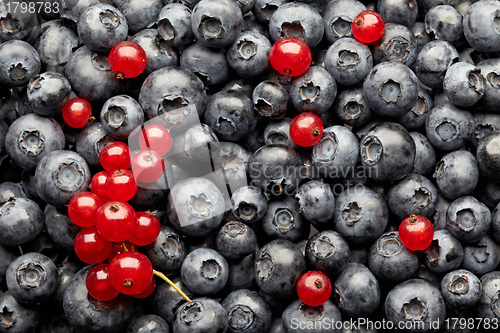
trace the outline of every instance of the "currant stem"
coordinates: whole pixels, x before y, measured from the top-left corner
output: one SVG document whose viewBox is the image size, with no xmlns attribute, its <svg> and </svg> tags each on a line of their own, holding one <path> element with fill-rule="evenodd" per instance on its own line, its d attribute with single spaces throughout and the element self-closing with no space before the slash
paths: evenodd
<svg viewBox="0 0 500 333">
<path fill-rule="evenodd" d="M 123 250 L 124 248 L 125 252 L 129 251 L 126 246 L 125 242 L 122 242 Z"/>
<path fill-rule="evenodd" d="M 190 303 L 192 302 L 190 298 L 181 290 L 169 279 L 161 272 L 154 270 L 153 271 L 153 275 L 155 275 L 162 279 L 175 289 L 178 293 Z"/>
</svg>

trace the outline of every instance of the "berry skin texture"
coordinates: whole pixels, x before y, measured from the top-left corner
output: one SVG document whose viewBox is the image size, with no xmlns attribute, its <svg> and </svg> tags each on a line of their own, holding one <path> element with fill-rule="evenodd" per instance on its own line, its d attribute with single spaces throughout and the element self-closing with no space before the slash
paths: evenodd
<svg viewBox="0 0 500 333">
<path fill-rule="evenodd" d="M 68 209 L 68 215 L 73 223 L 81 227 L 93 227 L 96 223 L 95 217 L 98 209 L 103 203 L 100 197 L 96 194 L 88 191 L 83 191 L 85 192 L 80 192 L 73 196 L 69 204 Z"/>
<path fill-rule="evenodd" d="M 154 242 L 160 233 L 161 227 L 159 220 L 151 214 L 144 212 L 136 212 L 137 221 L 134 230 L 133 234 L 128 238 L 132 243 L 139 246 L 143 246 L 148 245 Z"/>
<path fill-rule="evenodd" d="M 131 155 L 129 147 L 124 143 L 116 141 L 109 144 L 102 149 L 100 153 L 99 159 L 101 164 L 104 169 L 110 172 L 120 169 L 125 170 L 129 168 L 131 163 Z"/>
<path fill-rule="evenodd" d="M 142 150 L 150 149 L 155 151 L 162 156 L 169 152 L 172 146 L 172 138 L 169 132 L 163 125 L 156 123 L 148 123 L 142 130 L 139 137 L 139 145 Z"/>
<path fill-rule="evenodd" d="M 272 47 L 269 55 L 271 66 L 282 75 L 293 76 L 293 77 L 301 75 L 307 71 L 311 64 L 312 60 L 312 55 L 308 46 L 302 40 L 291 37 L 278 40 Z"/>
<path fill-rule="evenodd" d="M 128 201 L 137 193 L 138 185 L 134 178 L 134 174 L 129 170 L 116 170 L 111 172 L 109 176 L 106 181 L 106 189 L 108 197 L 112 200 Z"/>
<path fill-rule="evenodd" d="M 320 118 L 313 113 L 306 112 L 300 114 L 294 118 L 290 124 L 290 128 L 289 131 L 291 139 L 298 145 L 304 147 L 309 147 L 314 145 L 322 138 L 324 126 Z"/>
<path fill-rule="evenodd" d="M 107 259 L 111 252 L 112 248 L 112 243 L 101 236 L 98 232 L 96 227 L 92 227 L 88 228 L 85 228 L 79 232 L 75 238 L 74 244 L 74 248 L 77 255 L 79 259 L 86 263 L 91 264 L 97 264 Z"/>
<path fill-rule="evenodd" d="M 403 220 L 398 229 L 399 237 L 405 247 L 406 247 L 410 250 L 415 251 L 419 250 L 421 251 L 427 249 L 430 245 L 433 239 L 434 233 L 434 229 L 430 221 L 426 218 L 422 216 L 413 214 Z"/>
<path fill-rule="evenodd" d="M 117 74 L 117 78 L 133 78 L 138 76 L 145 70 L 147 63 L 147 58 L 144 49 L 137 43 L 130 41 L 124 41 L 115 45 L 111 50 L 108 57 L 109 64 L 112 70 Z"/>
<path fill-rule="evenodd" d="M 153 277 L 153 268 L 149 259 L 143 254 L 136 251 L 127 251 L 116 255 L 109 265 L 110 281 L 114 288 L 120 292 L 127 295 L 134 295 L 143 292 L 150 284 Z"/>
<path fill-rule="evenodd" d="M 122 242 L 128 239 L 133 231 L 136 223 L 136 218 L 135 211 L 130 205 L 125 202 L 119 201 L 108 201 L 100 207 L 96 215 L 97 221 L 96 227 L 100 235 L 106 239 L 113 242 Z M 106 257 L 107 258 L 111 252 L 111 248 L 110 251 Z"/>
<path fill-rule="evenodd" d="M 91 191 L 100 197 L 103 202 L 109 201 L 110 199 L 107 194 L 106 185 L 107 178 L 109 177 L 109 172 L 105 171 L 101 171 L 99 172 L 98 172 L 92 177 L 91 182 Z"/>
<path fill-rule="evenodd" d="M 108 264 L 100 264 L 91 268 L 86 277 L 86 286 L 88 291 L 91 296 L 97 300 L 102 301 L 108 301 L 113 299 L 119 295 L 119 293 L 111 284 L 109 276 Z"/>
<path fill-rule="evenodd" d="M 297 284 L 297 293 L 301 301 L 305 304 L 311 306 L 319 306 L 324 304 L 330 297 L 332 291 L 332 287 L 331 282 L 327 276 L 323 273 L 319 271 L 309 271 L 301 276 Z"/>
<path fill-rule="evenodd" d="M 385 24 L 381 16 L 377 13 L 371 10 L 367 10 L 358 14 L 352 23 L 352 31 L 355 38 L 359 41 L 363 43 L 371 43 L 376 41 L 381 38 L 384 34 Z"/>
<path fill-rule="evenodd" d="M 62 110 L 62 114 L 63 118 L 67 125 L 73 128 L 82 128 L 86 126 L 90 117 L 92 113 L 92 108 L 89 102 L 82 98 L 75 98 L 68 101 L 64 106 Z"/>
</svg>

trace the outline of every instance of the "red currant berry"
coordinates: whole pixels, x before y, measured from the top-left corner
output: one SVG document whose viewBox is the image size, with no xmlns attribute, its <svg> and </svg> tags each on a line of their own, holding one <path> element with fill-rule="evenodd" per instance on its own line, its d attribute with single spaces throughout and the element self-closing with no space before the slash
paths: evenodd
<svg viewBox="0 0 500 333">
<path fill-rule="evenodd" d="M 150 285 L 143 291 L 137 294 L 131 295 L 135 298 L 141 299 L 150 296 L 154 291 L 156 287 L 156 282 L 155 278 L 152 278 Z"/>
<path fill-rule="evenodd" d="M 169 152 L 172 146 L 172 138 L 169 131 L 162 125 L 157 123 L 148 123 L 142 130 L 139 137 L 139 145 L 142 150 L 150 149 L 155 151 L 162 156 Z"/>
<path fill-rule="evenodd" d="M 147 58 L 144 49 L 137 43 L 130 41 L 124 41 L 115 45 L 111 50 L 108 57 L 109 64 L 112 70 L 116 73 L 118 78 L 133 78 L 138 76 L 145 70 L 147 63 Z"/>
<path fill-rule="evenodd" d="M 75 252 L 80 260 L 86 263 L 91 264 L 97 264 L 103 262 L 108 257 L 111 252 L 112 247 L 112 243 L 101 236 L 98 232 L 96 227 L 91 227 L 89 228 L 85 228 L 80 231 L 75 238 L 74 242 L 74 246 Z"/>
<path fill-rule="evenodd" d="M 111 254 L 107 257 L 107 262 L 110 263 L 113 258 L 117 255 L 123 252 L 128 251 L 135 251 L 137 250 L 134 244 L 127 240 L 128 241 L 120 242 L 113 242 L 112 245 L 112 249 Z M 125 243 L 125 248 L 124 246 Z"/>
<path fill-rule="evenodd" d="M 135 251 L 129 251 L 118 254 L 109 265 L 109 270 L 111 283 L 115 289 L 124 294 L 129 295 L 137 294 L 143 292 L 150 284 L 153 277 L 153 268 L 149 259 L 142 253 Z"/>
<path fill-rule="evenodd" d="M 377 12 L 370 10 L 365 10 L 358 14 L 352 23 L 352 32 L 354 36 L 359 42 L 366 43 L 371 43 L 376 41 L 381 38 L 384 34 L 385 24 L 381 16 Z"/>
<path fill-rule="evenodd" d="M 136 223 L 135 210 L 128 203 L 121 201 L 108 201 L 101 206 L 98 211 L 96 216 L 97 222 L 96 226 L 100 235 L 111 242 L 122 242 L 128 239 L 132 233 Z M 111 252 L 111 243 L 110 245 L 110 251 L 106 256 L 107 259 Z"/>
<path fill-rule="evenodd" d="M 106 171 L 102 171 L 98 172 L 92 177 L 91 182 L 91 191 L 100 197 L 103 202 L 109 201 L 110 199 L 107 194 L 106 186 L 106 182 L 109 175 L 110 174 Z"/>
<path fill-rule="evenodd" d="M 106 188 L 108 197 L 112 200 L 128 201 L 137 193 L 138 186 L 133 173 L 129 170 L 115 170 L 109 174 L 106 183 Z"/>
<path fill-rule="evenodd" d="M 159 220 L 151 214 L 144 212 L 136 212 L 137 221 L 134 230 L 132 234 L 129 238 L 130 241 L 136 245 L 143 246 L 148 245 L 154 242 L 160 233 L 161 227 Z"/>
<path fill-rule="evenodd" d="M 89 102 L 82 98 L 74 98 L 65 103 L 62 110 L 62 114 L 63 118 L 67 125 L 73 128 L 82 128 L 86 126 L 90 117 L 92 113 L 92 108 Z"/>
<path fill-rule="evenodd" d="M 319 271 L 309 271 L 302 275 L 299 280 L 297 284 L 297 292 L 298 296 L 303 303 L 309 306 L 319 306 L 325 303 L 330 297 L 332 290 L 332 286 L 330 281 L 328 277 L 323 273 Z"/>
<path fill-rule="evenodd" d="M 151 183 L 159 179 L 163 174 L 165 167 L 164 162 L 162 158 L 156 151 L 152 150 L 142 150 L 138 152 L 132 161 L 131 165 L 132 169 L 135 179 L 139 182 L 147 183 Z"/>
<path fill-rule="evenodd" d="M 100 197 L 94 193 L 86 191 L 75 194 L 72 198 L 68 206 L 68 215 L 72 222 L 81 227 L 91 227 L 95 225 L 96 221 L 95 217 L 98 209 L 103 203 Z"/>
<path fill-rule="evenodd" d="M 107 145 L 101 150 L 99 158 L 101 164 L 104 169 L 110 172 L 116 170 L 120 169 L 125 170 L 129 168 L 131 163 L 131 153 L 129 147 L 124 143 L 116 141 Z"/>
<path fill-rule="evenodd" d="M 422 216 L 412 214 L 408 217 L 402 221 L 398 229 L 399 237 L 404 246 L 410 250 L 414 251 L 427 249 L 430 245 L 433 239 L 434 233 L 434 229 L 432 223 L 426 218 Z"/>
<path fill-rule="evenodd" d="M 306 72 L 310 66 L 312 61 L 312 55 L 310 50 L 306 43 L 297 38 L 289 37 L 281 39 L 274 43 L 270 51 L 269 58 L 270 56 L 270 62 L 273 68 L 281 74 L 289 76 L 299 76 Z"/>
<path fill-rule="evenodd" d="M 87 290 L 91 296 L 97 300 L 102 301 L 108 301 L 118 296 L 119 293 L 111 284 L 109 276 L 108 264 L 99 264 L 99 265 L 92 267 L 87 274 L 86 279 L 86 284 Z"/>
<path fill-rule="evenodd" d="M 298 145 L 304 147 L 309 147 L 315 145 L 321 138 L 323 134 L 323 125 L 322 121 L 316 114 L 308 112 L 300 114 L 293 119 L 290 124 L 289 130 L 290 138 Z"/>
</svg>

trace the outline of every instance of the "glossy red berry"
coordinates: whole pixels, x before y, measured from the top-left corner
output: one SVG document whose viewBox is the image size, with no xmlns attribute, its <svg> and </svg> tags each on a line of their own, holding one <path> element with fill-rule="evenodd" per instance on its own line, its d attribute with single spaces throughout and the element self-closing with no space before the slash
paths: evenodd
<svg viewBox="0 0 500 333">
<path fill-rule="evenodd" d="M 312 55 L 310 50 L 306 43 L 297 38 L 289 37 L 281 39 L 274 43 L 270 51 L 269 58 L 270 56 L 270 62 L 273 68 L 281 74 L 289 76 L 299 76 L 306 72 L 310 66 L 312 61 Z"/>
<path fill-rule="evenodd" d="M 108 264 L 99 264 L 99 265 L 92 267 L 87 274 L 86 279 L 86 284 L 87 290 L 91 296 L 97 300 L 102 301 L 108 301 L 113 299 L 119 295 L 119 293 L 111 284 L 109 276 Z"/>
<path fill-rule="evenodd" d="M 107 194 L 106 186 L 106 182 L 109 175 L 109 172 L 105 171 L 101 171 L 99 172 L 98 172 L 92 177 L 91 182 L 91 191 L 100 197 L 103 202 L 109 201 L 110 199 Z"/>
<path fill-rule="evenodd" d="M 72 197 L 68 206 L 68 215 L 72 222 L 81 227 L 93 227 L 96 223 L 96 215 L 97 211 L 103 202 L 99 196 L 94 193 L 86 191 L 78 193 Z"/>
<path fill-rule="evenodd" d="M 422 216 L 412 214 L 408 217 L 402 221 L 398 229 L 399 237 L 404 246 L 413 251 L 422 250 L 427 249 L 430 245 L 433 239 L 434 233 L 434 229 L 432 223 L 426 218 Z"/>
<path fill-rule="evenodd" d="M 124 41 L 115 45 L 111 50 L 108 57 L 109 64 L 112 70 L 116 73 L 118 78 L 133 78 L 138 76 L 145 70 L 147 63 L 147 58 L 144 49 L 137 43 L 130 41 Z"/>
<path fill-rule="evenodd" d="M 132 234 L 129 238 L 130 241 L 136 245 L 141 246 L 149 245 L 154 242 L 160 233 L 161 227 L 159 220 L 151 214 L 144 212 L 136 212 L 137 221 L 134 230 Z"/>
<path fill-rule="evenodd" d="M 112 245 L 112 249 L 111 254 L 107 257 L 107 262 L 110 263 L 113 258 L 117 255 L 123 252 L 128 251 L 135 251 L 137 250 L 134 244 L 132 243 L 128 240 L 127 240 L 123 242 L 113 242 Z M 125 243 L 125 247 L 123 246 Z"/>
<path fill-rule="evenodd" d="M 116 141 L 107 145 L 102 149 L 100 153 L 99 158 L 101 165 L 105 170 L 110 172 L 116 170 L 120 169 L 125 170 L 129 168 L 131 163 L 131 153 L 129 147 L 124 143 Z"/>
<path fill-rule="evenodd" d="M 122 242 L 128 239 L 132 233 L 136 223 L 135 210 L 128 203 L 121 201 L 108 201 L 100 207 L 96 215 L 97 221 L 96 227 L 100 235 L 109 241 L 114 242 Z M 105 258 L 108 258 L 111 252 L 111 243 L 110 245 L 110 250 Z"/>
<path fill-rule="evenodd" d="M 67 125 L 73 128 L 82 128 L 86 126 L 90 117 L 92 113 L 92 108 L 89 102 L 82 98 L 74 98 L 65 103 L 62 110 L 62 114 L 63 118 Z"/>
<path fill-rule="evenodd" d="M 169 152 L 172 146 L 172 138 L 169 131 L 162 125 L 158 123 L 148 123 L 142 130 L 139 137 L 139 145 L 142 150 L 150 149 L 155 151 L 162 156 Z"/>
<path fill-rule="evenodd" d="M 143 292 L 150 284 L 153 277 L 153 268 L 149 259 L 142 253 L 135 251 L 129 251 L 118 254 L 109 265 L 109 270 L 111 283 L 115 289 L 124 294 L 129 295 L 137 294 Z"/>
<path fill-rule="evenodd" d="M 79 259 L 86 263 L 91 264 L 97 264 L 102 262 L 107 259 L 111 252 L 112 247 L 112 243 L 101 236 L 98 232 L 96 227 L 92 227 L 88 228 L 85 228 L 80 231 L 75 238 L 74 243 L 74 249 Z"/>
<path fill-rule="evenodd" d="M 108 197 L 112 200 L 128 201 L 136 194 L 138 187 L 136 180 L 135 180 L 133 172 L 129 170 L 116 170 L 109 173 L 106 183 L 106 188 Z"/>
<path fill-rule="evenodd" d="M 155 291 L 156 285 L 156 281 L 154 277 L 153 277 L 149 286 L 143 291 L 137 294 L 131 295 L 135 298 L 141 299 L 149 296 Z"/>
<path fill-rule="evenodd" d="M 289 131 L 290 137 L 294 143 L 300 146 L 305 147 L 309 147 L 315 145 L 321 138 L 323 134 L 323 125 L 322 121 L 316 114 L 308 112 L 300 114 L 294 118 L 290 124 Z"/>
<path fill-rule="evenodd" d="M 363 43 L 371 43 L 376 41 L 381 38 L 384 34 L 385 24 L 381 16 L 377 12 L 370 10 L 365 10 L 358 14 L 352 23 L 352 32 L 355 38 L 359 41 Z"/>
<path fill-rule="evenodd" d="M 328 277 L 323 273 L 319 271 L 309 271 L 302 275 L 299 280 L 297 284 L 297 292 L 298 296 L 303 303 L 310 306 L 319 306 L 325 303 L 330 297 L 332 290 L 332 286 L 330 281 Z"/>
<path fill-rule="evenodd" d="M 139 182 L 147 183 L 151 183 L 159 179 L 163 174 L 165 168 L 164 161 L 160 155 L 156 151 L 147 149 L 149 150 L 142 150 L 138 152 L 132 161 L 131 166 L 134 177 Z"/>
</svg>

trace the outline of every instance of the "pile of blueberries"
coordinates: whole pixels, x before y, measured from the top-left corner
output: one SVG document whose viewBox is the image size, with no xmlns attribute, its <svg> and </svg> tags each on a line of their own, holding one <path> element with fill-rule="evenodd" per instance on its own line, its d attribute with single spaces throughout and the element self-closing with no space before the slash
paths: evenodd
<svg viewBox="0 0 500 333">
<path fill-rule="evenodd" d="M 500 321 L 500 0 L 303 0 L 110 0 L 106 3 L 95 0 L 0 0 L 0 333 L 79 332 L 83 333 L 368 332 L 498 332 Z M 167 276 L 192 299 L 190 303 L 168 284 L 157 278 L 155 292 L 143 299 L 125 295 L 101 302 L 89 295 L 85 282 L 91 266 L 79 260 L 74 251 L 74 240 L 81 228 L 69 220 L 67 207 L 74 194 L 91 189 L 91 177 L 102 170 L 98 155 L 110 142 L 121 141 L 130 147 L 132 156 L 140 151 L 137 139 L 141 127 L 158 122 L 170 130 L 173 146 L 164 157 L 164 173 L 152 183 L 139 183 L 137 193 L 128 202 L 135 210 L 151 213 L 161 222 L 161 232 L 152 244 L 138 247 L 156 269 Z M 302 40 L 312 52 L 312 64 L 304 74 L 294 76 L 294 64 L 275 62 L 285 67 L 285 75 L 271 67 L 270 54 L 274 42 L 290 37 Z M 112 71 L 107 56 L 114 45 L 127 39 L 140 45 L 148 56 L 145 72 L 134 78 L 125 78 Z M 398 234 L 399 223 L 413 214 L 428 218 L 434 227 L 432 243 L 423 251 L 412 251 L 404 246 Z M 321 271 L 330 279 L 333 289 L 330 299 L 318 306 L 305 305 L 297 296 L 297 281 L 307 271 Z M 301 147 L 290 138 L 291 119 L 304 112 L 316 113 L 324 124 L 323 135 L 313 147 Z M 357 16 L 368 9 L 378 12 L 386 25 L 381 38 L 371 43 L 361 43 L 351 32 Z M 94 112 L 85 128 L 75 129 L 64 122 L 61 109 L 76 96 L 89 102 Z"/>
</svg>

